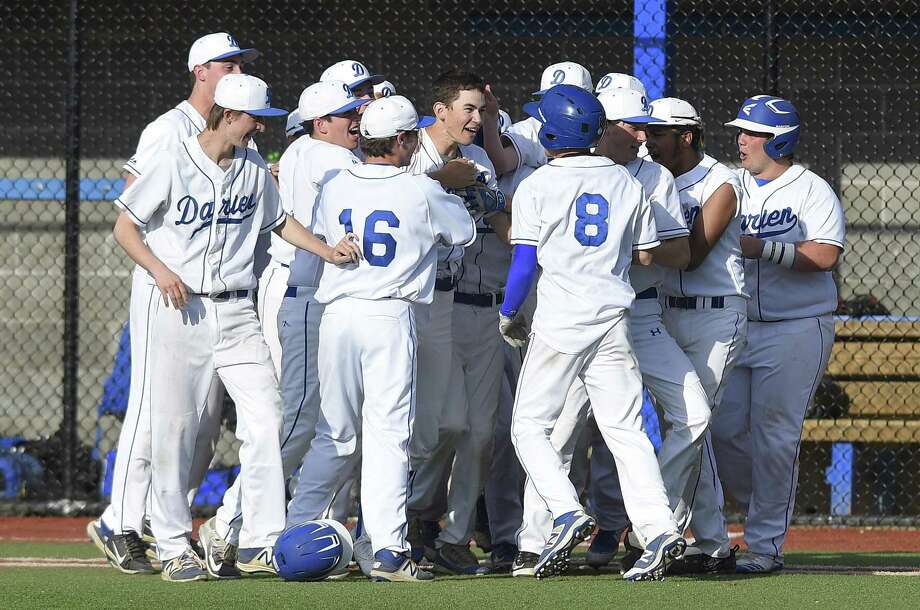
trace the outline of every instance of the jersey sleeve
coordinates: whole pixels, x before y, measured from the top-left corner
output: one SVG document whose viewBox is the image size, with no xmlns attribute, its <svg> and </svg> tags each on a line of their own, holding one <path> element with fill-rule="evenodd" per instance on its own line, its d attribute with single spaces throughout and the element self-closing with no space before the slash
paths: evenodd
<svg viewBox="0 0 920 610">
<path fill-rule="evenodd" d="M 151 219 L 168 201 L 172 185 L 172 168 L 176 158 L 171 155 L 158 155 L 148 165 L 145 172 L 127 189 L 114 201 L 115 205 L 125 211 L 135 224 L 142 227 L 146 226 Z"/>
<path fill-rule="evenodd" d="M 460 197 L 450 194 L 443 190 L 437 182 L 425 176 L 417 176 L 416 179 L 427 201 L 429 212 L 429 217 L 433 235 L 443 246 L 468 246 L 475 240 L 476 236 L 475 222 L 466 209 Z"/>
<path fill-rule="evenodd" d="M 510 240 L 512 244 L 521 244 L 537 246 L 539 244 L 540 228 L 538 203 L 536 197 L 536 191 L 531 187 L 532 179 L 526 179 L 518 187 L 515 194 L 515 200 L 513 205 L 511 235 Z"/>
<path fill-rule="evenodd" d="M 672 175 L 666 168 L 659 165 L 656 169 L 658 173 L 654 188 L 647 195 L 657 228 L 658 239 L 663 241 L 674 238 L 686 236 L 690 233 L 683 214 L 676 185 Z"/>
<path fill-rule="evenodd" d="M 634 218 L 633 233 L 633 250 L 645 250 L 657 247 L 661 243 L 658 238 L 658 233 L 655 216 L 649 201 L 645 194 L 645 191 L 640 186 L 639 191 L 640 198 Z"/>
<path fill-rule="evenodd" d="M 816 176 L 816 184 L 810 193 L 807 205 L 803 207 L 800 220 L 804 226 L 804 240 L 834 245 L 843 248 L 845 241 L 845 216 L 840 201 L 828 184 Z"/>
<path fill-rule="evenodd" d="M 279 191 L 283 208 L 288 214 L 293 214 L 294 191 L 296 182 L 295 177 L 295 170 L 297 166 L 297 150 L 293 150 L 289 147 L 281 157 L 279 161 L 279 172 L 278 176 L 279 184 Z"/>
<path fill-rule="evenodd" d="M 518 159 L 517 169 L 522 166 L 539 167 L 546 163 L 546 154 L 544 148 L 539 143 L 528 137 L 520 133 L 509 131 L 501 136 L 508 139 L 517 153 Z"/>
<path fill-rule="evenodd" d="M 123 169 L 140 178 L 153 160 L 157 158 L 157 154 L 175 147 L 180 143 L 180 135 L 178 131 L 170 126 L 166 120 L 156 120 L 147 125 L 141 134 L 135 154 L 124 164 Z"/>
<path fill-rule="evenodd" d="M 712 180 L 703 193 L 702 200 L 705 204 L 718 188 L 727 183 L 731 185 L 736 197 L 736 208 L 734 216 L 736 217 L 742 214 L 742 188 L 740 179 L 738 174 L 727 167 L 717 163 L 712 170 L 716 179 Z"/>
<path fill-rule="evenodd" d="M 267 168 L 259 167 L 257 171 L 262 172 L 263 178 L 262 201 L 260 202 L 263 207 L 263 223 L 258 232 L 264 233 L 274 229 L 285 221 L 287 214 L 282 205 L 280 194 L 273 178 Z"/>
</svg>

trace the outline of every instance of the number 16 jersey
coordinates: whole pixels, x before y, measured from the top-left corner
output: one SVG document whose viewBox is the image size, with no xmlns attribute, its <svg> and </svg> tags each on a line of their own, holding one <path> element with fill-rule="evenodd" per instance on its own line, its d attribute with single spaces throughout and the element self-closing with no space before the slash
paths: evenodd
<svg viewBox="0 0 920 610">
<path fill-rule="evenodd" d="M 397 167 L 386 165 L 364 164 L 340 172 L 321 188 L 316 214 L 314 234 L 325 236 L 327 243 L 334 244 L 353 231 L 365 257 L 357 265 L 337 266 L 326 263 L 315 297 L 320 303 L 329 303 L 342 296 L 373 300 L 395 298 L 424 303 L 432 303 L 437 261 L 437 246 L 467 246 L 476 238 L 475 224 L 459 197 L 446 193 L 438 183 L 424 175 L 412 175 Z"/>
<path fill-rule="evenodd" d="M 633 251 L 653 248 L 659 245 L 654 217 L 641 185 L 625 168 L 604 157 L 583 155 L 553 159 L 521 182 L 515 194 L 513 206 L 511 240 L 514 245 L 532 245 L 537 247 L 537 259 L 542 270 L 537 289 L 537 307 L 532 329 L 542 340 L 561 353 L 578 354 L 604 335 L 631 305 L 635 295 L 628 278 Z"/>
</svg>

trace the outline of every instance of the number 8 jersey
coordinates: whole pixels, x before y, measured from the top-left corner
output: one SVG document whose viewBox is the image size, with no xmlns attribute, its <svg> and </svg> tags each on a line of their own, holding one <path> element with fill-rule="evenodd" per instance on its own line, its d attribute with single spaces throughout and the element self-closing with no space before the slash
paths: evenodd
<svg viewBox="0 0 920 610">
<path fill-rule="evenodd" d="M 424 303 L 432 303 L 437 261 L 437 246 L 468 246 L 476 237 L 475 224 L 459 197 L 446 193 L 438 183 L 424 175 L 411 175 L 396 166 L 365 164 L 339 172 L 321 188 L 313 233 L 326 237 L 326 242 L 335 244 L 351 232 L 357 235 L 364 257 L 359 264 L 339 267 L 326 263 L 315 297 L 320 303 L 329 303 L 342 296 L 372 300 L 395 298 Z"/>
<path fill-rule="evenodd" d="M 633 251 L 653 248 L 659 245 L 654 217 L 641 185 L 625 168 L 606 158 L 585 155 L 553 159 L 521 182 L 514 196 L 511 238 L 512 244 L 537 246 L 537 261 L 543 270 L 537 286 L 537 307 L 532 328 L 539 338 L 561 353 L 578 354 L 605 334 L 632 304 L 635 295 L 628 278 Z"/>
</svg>

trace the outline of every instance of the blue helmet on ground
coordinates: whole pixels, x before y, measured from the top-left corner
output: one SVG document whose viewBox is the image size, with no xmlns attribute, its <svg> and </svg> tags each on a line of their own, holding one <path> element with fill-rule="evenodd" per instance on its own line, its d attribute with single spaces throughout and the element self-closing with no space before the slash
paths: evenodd
<svg viewBox="0 0 920 610">
<path fill-rule="evenodd" d="M 538 102 L 532 102 L 524 105 L 523 110 L 542 124 L 537 137 L 544 148 L 551 150 L 570 148 L 589 148 L 596 144 L 603 132 L 606 120 L 603 107 L 594 94 L 577 86 L 566 84 L 560 84 L 552 87 L 546 91 Z"/>
<path fill-rule="evenodd" d="M 775 160 L 793 153 L 798 143 L 800 122 L 798 112 L 792 103 L 785 99 L 768 95 L 756 95 L 745 100 L 740 109 L 735 120 L 726 123 L 727 126 L 733 126 L 750 131 L 771 134 L 772 138 L 765 143 L 764 149 L 768 156 Z"/>
<path fill-rule="evenodd" d="M 348 565 L 352 558 L 353 546 L 350 533 L 340 522 L 329 519 L 305 522 L 288 528 L 278 537 L 274 547 L 274 561 L 279 576 L 285 580 L 294 581 L 310 581 L 321 580 L 333 574 L 342 572 Z"/>
</svg>

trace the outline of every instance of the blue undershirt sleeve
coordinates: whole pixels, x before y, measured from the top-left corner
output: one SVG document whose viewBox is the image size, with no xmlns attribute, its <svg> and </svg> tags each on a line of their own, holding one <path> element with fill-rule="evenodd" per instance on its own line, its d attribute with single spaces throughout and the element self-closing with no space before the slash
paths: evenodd
<svg viewBox="0 0 920 610">
<path fill-rule="evenodd" d="M 513 251 L 513 259 L 509 268 L 504 298 L 500 311 L 503 316 L 514 317 L 528 296 L 537 270 L 537 249 L 536 245 L 516 244 Z"/>
</svg>

